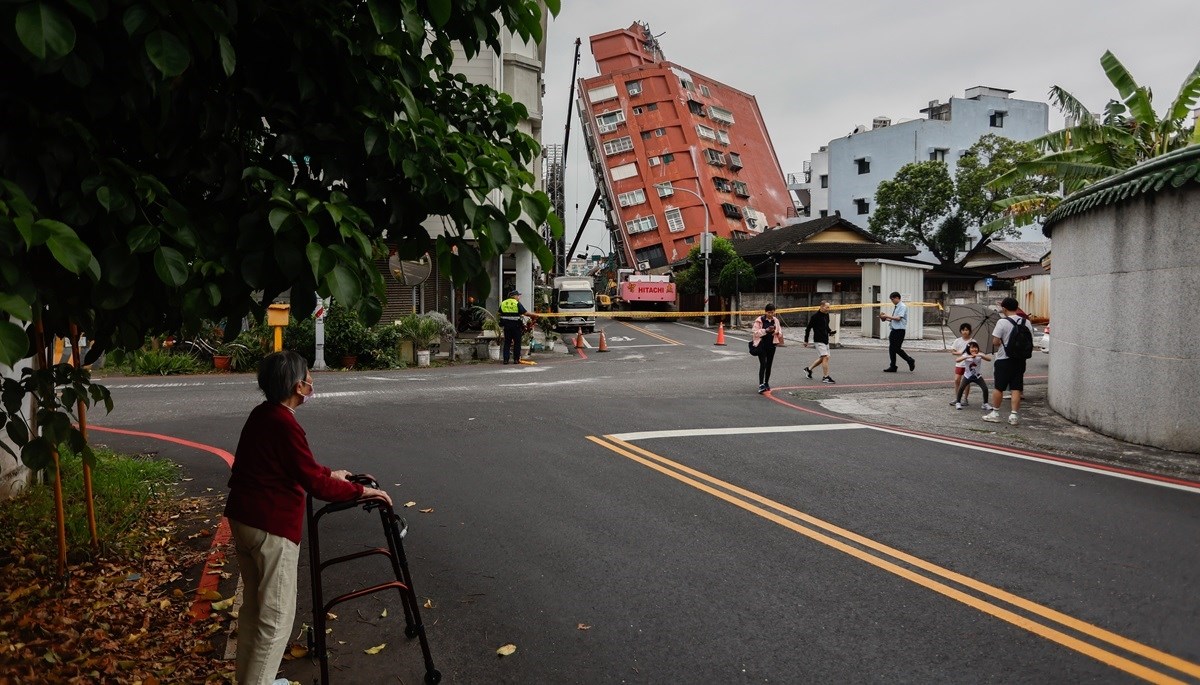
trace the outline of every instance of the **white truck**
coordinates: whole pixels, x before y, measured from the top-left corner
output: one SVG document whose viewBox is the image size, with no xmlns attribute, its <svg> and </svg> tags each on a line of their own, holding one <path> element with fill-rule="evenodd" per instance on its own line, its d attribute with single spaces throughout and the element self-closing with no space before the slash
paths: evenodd
<svg viewBox="0 0 1200 685">
<path fill-rule="evenodd" d="M 594 332 L 596 323 L 596 305 L 591 278 L 563 276 L 554 278 L 551 305 L 551 311 L 563 315 L 555 319 L 555 329 L 562 332 L 575 331 L 581 329 L 586 333 Z"/>
</svg>

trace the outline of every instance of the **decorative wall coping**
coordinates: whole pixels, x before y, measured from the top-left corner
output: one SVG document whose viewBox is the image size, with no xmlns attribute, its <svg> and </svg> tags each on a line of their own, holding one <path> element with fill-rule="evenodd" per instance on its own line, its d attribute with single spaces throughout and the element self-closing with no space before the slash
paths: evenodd
<svg viewBox="0 0 1200 685">
<path fill-rule="evenodd" d="M 1141 163 L 1119 174 L 1104 179 L 1065 198 L 1047 217 L 1043 225 L 1043 233 L 1049 237 L 1054 224 L 1067 218 L 1119 202 L 1138 194 L 1160 190 L 1168 184 L 1177 188 L 1189 182 L 1200 182 L 1200 144 L 1194 144 Z"/>
</svg>

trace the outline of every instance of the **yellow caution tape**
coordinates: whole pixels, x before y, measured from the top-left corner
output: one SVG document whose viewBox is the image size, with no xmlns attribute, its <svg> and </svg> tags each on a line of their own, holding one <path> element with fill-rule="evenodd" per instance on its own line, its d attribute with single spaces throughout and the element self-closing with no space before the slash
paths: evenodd
<svg viewBox="0 0 1200 685">
<path fill-rule="evenodd" d="M 603 318 L 701 318 L 705 316 L 747 316 L 764 314 L 766 310 L 759 309 L 755 310 L 735 310 L 702 312 L 650 311 L 608 311 L 586 312 L 534 312 L 534 316 L 549 318 L 590 317 Z M 832 311 L 881 307 L 887 303 L 865 303 L 863 304 L 852 304 L 830 305 Z M 820 305 L 800 307 L 778 308 L 774 311 L 778 315 L 818 311 Z M 908 307 L 934 307 L 942 311 L 943 306 L 937 302 L 907 302 Z"/>
</svg>

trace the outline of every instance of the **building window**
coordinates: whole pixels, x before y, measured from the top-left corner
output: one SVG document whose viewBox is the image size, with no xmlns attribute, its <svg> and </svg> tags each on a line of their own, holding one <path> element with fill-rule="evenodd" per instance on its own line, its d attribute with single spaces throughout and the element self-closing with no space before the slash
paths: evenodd
<svg viewBox="0 0 1200 685">
<path fill-rule="evenodd" d="M 633 206 L 644 203 L 646 199 L 645 193 L 643 189 L 638 189 L 633 191 L 628 192 L 618 195 L 618 200 L 621 207 L 626 207 Z"/>
<path fill-rule="evenodd" d="M 699 88 L 702 95 L 706 97 L 710 97 L 711 93 L 710 89 L 705 85 L 701 84 Z"/>
<path fill-rule="evenodd" d="M 658 109 L 658 104 L 656 103 L 650 103 L 645 106 L 645 110 L 648 111 L 654 111 Z"/>
<path fill-rule="evenodd" d="M 725 216 L 734 219 L 742 219 L 742 214 L 740 209 L 738 206 L 731 203 L 722 203 L 722 209 Z"/>
<path fill-rule="evenodd" d="M 930 161 L 934 161 L 945 162 L 949 150 L 944 148 L 935 148 L 930 151 L 929 157 Z"/>
<path fill-rule="evenodd" d="M 626 118 L 623 110 L 612 111 L 596 116 L 597 127 L 598 133 L 606 133 L 615 131 L 620 124 L 625 122 Z"/>
<path fill-rule="evenodd" d="M 732 192 L 732 187 L 728 179 L 717 177 L 713 177 L 714 186 L 718 192 Z"/>
<path fill-rule="evenodd" d="M 632 111 L 635 116 L 640 115 L 644 112 L 642 107 L 634 107 L 633 106 Z"/>
<path fill-rule="evenodd" d="M 694 236 L 689 236 L 684 238 L 684 243 L 690 245 L 695 243 L 696 241 L 696 237 Z"/>
<path fill-rule="evenodd" d="M 995 111 L 989 115 L 989 123 L 992 128 L 1004 128 L 1004 123 L 1007 113 L 1006 111 Z"/>
<path fill-rule="evenodd" d="M 663 128 L 659 128 L 654 131 L 654 136 L 657 137 L 663 137 L 665 134 L 665 129 Z"/>
<path fill-rule="evenodd" d="M 640 133 L 640 135 L 643 140 L 648 140 L 651 138 L 652 134 L 650 131 L 644 131 Z"/>
<path fill-rule="evenodd" d="M 660 158 L 656 156 L 648 157 L 648 165 L 651 167 L 657 166 L 661 163 Z"/>
<path fill-rule="evenodd" d="M 670 232 L 680 232 L 685 230 L 685 226 L 680 209 L 675 208 L 665 210 L 665 216 L 668 228 Z"/>
<path fill-rule="evenodd" d="M 632 140 L 630 136 L 623 137 L 608 141 L 602 145 L 606 155 L 612 155 L 633 150 L 633 145 Z"/>
<path fill-rule="evenodd" d="M 819 218 L 826 218 L 828 215 L 828 210 L 819 210 Z"/>
<path fill-rule="evenodd" d="M 632 81 L 626 82 L 626 86 L 627 92 L 630 96 L 635 96 L 641 94 L 642 90 L 641 80 L 637 81 Z"/>
<path fill-rule="evenodd" d="M 672 183 L 670 181 L 656 184 L 657 193 L 660 198 L 671 196 L 674 194 Z"/>
<path fill-rule="evenodd" d="M 671 153 L 664 153 L 661 157 L 663 163 L 666 164 L 672 162 L 675 156 Z"/>
<path fill-rule="evenodd" d="M 861 175 L 870 173 L 870 159 L 865 157 L 863 158 L 854 159 L 857 169 L 857 173 Z"/>
<path fill-rule="evenodd" d="M 733 192 L 740 197 L 746 198 L 750 196 L 747 184 L 740 181 L 733 181 L 732 186 Z"/>
<path fill-rule="evenodd" d="M 617 94 L 615 85 L 609 84 L 588 91 L 589 102 L 596 103 L 616 98 Z"/>
<path fill-rule="evenodd" d="M 716 132 L 717 138 L 719 142 L 726 145 L 730 144 L 730 140 L 729 136 L 727 132 L 723 130 L 717 130 Z"/>
<path fill-rule="evenodd" d="M 705 149 L 704 152 L 705 159 L 708 163 L 719 166 L 724 166 L 726 162 L 725 159 L 724 154 L 719 151 L 711 149 Z"/>
<path fill-rule="evenodd" d="M 629 163 L 610 168 L 610 175 L 613 181 L 616 181 L 638 176 L 638 172 L 636 163 Z"/>
<path fill-rule="evenodd" d="M 735 123 L 735 122 L 732 112 L 716 106 L 709 106 L 709 116 L 716 121 L 731 125 Z"/>
<path fill-rule="evenodd" d="M 703 117 L 707 116 L 705 107 L 700 103 L 689 99 L 688 104 L 689 111 L 694 115 Z"/>
<path fill-rule="evenodd" d="M 697 124 L 697 132 L 700 137 L 715 141 L 717 138 L 715 130 L 707 126 Z"/>
<path fill-rule="evenodd" d="M 627 233 L 631 235 L 639 233 L 651 231 L 657 229 L 658 224 L 655 216 L 650 215 L 643 217 L 638 217 L 632 220 L 626 222 Z"/>
<path fill-rule="evenodd" d="M 654 268 L 668 265 L 666 255 L 663 246 L 659 245 L 636 250 L 635 254 L 639 263 L 644 263 L 646 268 Z"/>
<path fill-rule="evenodd" d="M 819 180 L 820 188 L 827 189 L 829 186 L 829 178 L 828 174 L 819 174 Z"/>
<path fill-rule="evenodd" d="M 861 198 L 854 199 L 854 201 L 858 215 L 865 215 L 870 213 L 870 205 L 867 199 Z"/>
<path fill-rule="evenodd" d="M 740 154 L 731 152 L 728 153 L 729 159 L 729 167 L 733 170 L 737 170 L 743 168 L 742 162 Z"/>
</svg>

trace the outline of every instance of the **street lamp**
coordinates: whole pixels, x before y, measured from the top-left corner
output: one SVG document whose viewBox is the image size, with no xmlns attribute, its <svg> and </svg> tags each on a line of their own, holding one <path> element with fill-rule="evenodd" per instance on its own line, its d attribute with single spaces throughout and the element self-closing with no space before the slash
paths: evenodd
<svg viewBox="0 0 1200 685">
<path fill-rule="evenodd" d="M 779 259 L 786 253 L 781 250 L 771 254 L 771 256 L 773 263 L 773 297 L 772 302 L 778 306 L 777 283 L 778 285 L 778 273 Z"/>
<path fill-rule="evenodd" d="M 709 297 L 710 293 L 709 272 L 709 265 L 711 249 L 711 239 L 709 231 L 710 214 L 708 205 L 703 196 L 696 192 L 667 183 L 654 184 L 659 189 L 666 188 L 687 193 L 697 197 L 700 201 L 705 211 L 705 223 L 701 246 L 704 259 L 704 326 L 708 328 L 710 324 L 709 313 Z"/>
</svg>

